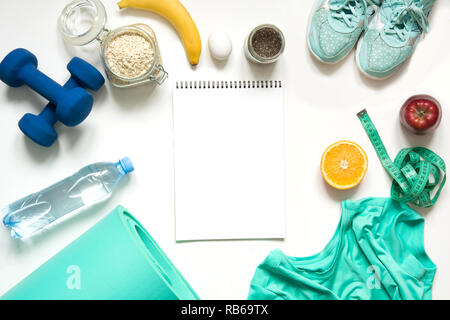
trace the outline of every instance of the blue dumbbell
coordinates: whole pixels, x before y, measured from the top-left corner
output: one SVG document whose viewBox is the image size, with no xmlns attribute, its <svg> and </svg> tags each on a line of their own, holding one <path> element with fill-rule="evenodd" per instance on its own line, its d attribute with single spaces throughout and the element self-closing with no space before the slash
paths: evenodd
<svg viewBox="0 0 450 320">
<path fill-rule="evenodd" d="M 37 59 L 32 53 L 25 49 L 16 49 L 9 53 L 0 64 L 0 79 L 8 85 L 12 87 L 19 87 L 25 84 L 48 100 L 56 106 L 56 116 L 59 121 L 68 126 L 74 126 L 82 122 L 89 114 L 92 108 L 93 103 L 93 99 L 92 95 L 82 88 L 78 87 L 70 89 L 66 89 L 37 69 Z"/>
<path fill-rule="evenodd" d="M 45 147 L 51 146 L 57 140 L 57 134 L 53 126 L 58 120 L 56 112 L 56 106 L 50 102 L 42 111 L 38 116 L 28 113 L 19 121 L 19 126 L 22 132 L 33 141 Z M 67 66 L 67 68 L 71 74 L 71 77 L 64 86 L 65 89 L 71 89 L 79 87 L 89 89 L 93 91 L 98 91 L 103 85 L 105 80 L 101 73 L 93 66 L 80 58 L 74 57 Z"/>
</svg>

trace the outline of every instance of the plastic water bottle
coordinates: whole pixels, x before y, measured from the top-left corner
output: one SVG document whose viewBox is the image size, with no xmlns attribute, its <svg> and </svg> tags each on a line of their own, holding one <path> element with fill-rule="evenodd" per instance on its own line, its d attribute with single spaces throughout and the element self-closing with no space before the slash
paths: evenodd
<svg viewBox="0 0 450 320">
<path fill-rule="evenodd" d="M 107 199 L 115 188 L 122 177 L 134 170 L 133 164 L 129 158 L 124 158 L 116 163 L 102 162 L 89 165 L 81 169 L 73 175 L 39 192 L 32 194 L 9 205 L 2 209 L 1 213 L 4 214 L 3 222 L 5 226 L 11 229 L 11 235 L 15 238 L 24 238 L 28 237 L 60 218 L 70 213 L 76 212 Z"/>
</svg>

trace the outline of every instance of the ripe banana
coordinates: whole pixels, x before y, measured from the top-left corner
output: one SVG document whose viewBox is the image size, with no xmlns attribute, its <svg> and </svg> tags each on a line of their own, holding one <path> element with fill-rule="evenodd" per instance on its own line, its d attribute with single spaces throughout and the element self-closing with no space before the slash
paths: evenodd
<svg viewBox="0 0 450 320">
<path fill-rule="evenodd" d="M 196 65 L 198 64 L 202 48 L 200 34 L 193 20 L 188 12 L 178 0 L 120 0 L 118 3 L 120 9 L 129 7 L 151 11 L 160 15 L 169 21 L 176 29 L 182 41 L 185 48 L 186 54 L 191 65 Z"/>
</svg>

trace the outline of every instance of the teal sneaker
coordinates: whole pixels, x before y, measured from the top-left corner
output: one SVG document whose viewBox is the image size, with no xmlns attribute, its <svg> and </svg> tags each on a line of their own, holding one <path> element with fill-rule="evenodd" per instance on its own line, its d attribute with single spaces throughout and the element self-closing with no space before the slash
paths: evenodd
<svg viewBox="0 0 450 320">
<path fill-rule="evenodd" d="M 428 20 L 428 16 L 436 0 L 384 0 L 378 12 L 369 25 L 366 32 L 359 42 L 356 54 L 357 64 L 362 73 L 373 79 L 384 79 L 389 77 L 403 65 L 412 54 L 420 39 L 423 33 L 427 32 L 429 28 Z"/>
<path fill-rule="evenodd" d="M 374 12 L 373 6 L 380 6 L 380 0 L 318 0 L 315 4 L 311 13 L 308 31 L 307 40 L 310 50 L 317 59 L 325 63 L 333 64 L 338 62 L 347 56 L 358 40 L 362 32 L 366 26 L 369 18 Z"/>
</svg>

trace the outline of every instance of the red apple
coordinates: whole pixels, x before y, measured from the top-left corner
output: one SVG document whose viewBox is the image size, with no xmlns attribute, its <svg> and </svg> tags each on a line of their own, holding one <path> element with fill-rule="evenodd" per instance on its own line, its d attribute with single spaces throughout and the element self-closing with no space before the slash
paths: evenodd
<svg viewBox="0 0 450 320">
<path fill-rule="evenodd" d="M 433 132 L 439 125 L 441 121 L 442 115 L 441 107 L 438 101 L 432 97 L 427 95 L 417 95 L 410 98 L 405 102 L 400 111 L 400 121 L 407 129 L 416 134 L 423 134 Z"/>
</svg>

